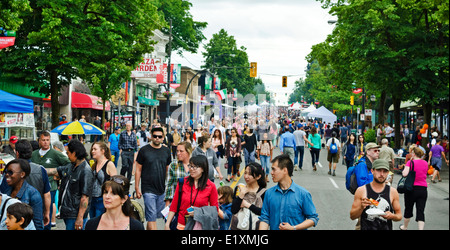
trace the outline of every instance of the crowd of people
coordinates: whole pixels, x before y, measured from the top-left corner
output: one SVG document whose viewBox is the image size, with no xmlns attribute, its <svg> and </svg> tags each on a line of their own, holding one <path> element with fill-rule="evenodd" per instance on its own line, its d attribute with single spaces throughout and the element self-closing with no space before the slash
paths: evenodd
<svg viewBox="0 0 450 250">
<path fill-rule="evenodd" d="M 15 159 L 7 164 L 1 179 L 0 229 L 51 230 L 57 210 L 67 230 L 98 230 L 103 229 L 126 230 L 157 230 L 157 218 L 162 218 L 166 221 L 164 229 L 169 230 L 203 229 L 208 230 L 253 230 L 260 229 L 283 230 L 298 230 L 316 226 L 319 220 L 311 195 L 308 190 L 293 181 L 293 172 L 303 170 L 304 151 L 310 150 L 312 170 L 316 172 L 321 151 L 326 150 L 329 175 L 336 176 L 336 167 L 340 160 L 347 166 L 347 176 L 354 172 L 357 186 L 350 214 L 350 219 L 358 219 L 357 229 L 392 229 L 392 221 L 405 220 L 399 229 L 406 230 L 416 204 L 419 229 L 424 229 L 424 211 L 427 195 L 426 189 L 429 166 L 434 167 L 431 182 L 441 181 L 439 173 L 443 159 L 448 164 L 448 147 L 441 145 L 448 142 L 435 131 L 430 132 L 430 144 L 425 148 L 417 141 L 422 139 L 423 133 L 408 133 L 405 142 L 408 147 L 404 154 L 406 161 L 401 167 L 405 177 L 411 170 L 417 173 L 413 191 L 405 195 L 405 212 L 401 214 L 398 191 L 391 186 L 395 164 L 394 158 L 402 152 L 390 148 L 391 132 L 388 125 L 377 134 L 377 141 L 367 143 L 363 134 L 356 135 L 346 123 L 332 125 L 315 120 L 281 118 L 267 122 L 246 122 L 238 119 L 233 123 L 211 119 L 207 124 L 197 126 L 195 130 L 190 126 L 163 126 L 156 121 L 151 124 L 143 123 L 137 128 L 132 128 L 131 122 L 126 123 L 124 131 L 119 126 L 103 141 L 94 141 L 88 153 L 82 138 L 70 140 L 66 145 L 50 145 L 50 134 L 45 131 L 40 133 L 37 146 L 26 140 L 11 137 L 9 146 Z M 133 175 L 135 182 L 134 198 L 144 198 L 144 218 L 139 218 L 132 206 L 130 185 Z M 246 185 L 239 185 L 233 190 L 229 185 L 243 175 Z M 372 216 L 366 210 L 375 208 L 383 209 L 383 216 Z M 275 157 L 273 153 L 275 147 L 279 147 L 281 154 Z M 269 175 L 276 185 L 268 189 Z M 215 184 L 217 178 L 221 182 L 218 189 Z M 226 173 L 221 173 L 221 166 L 225 166 Z M 119 157 L 122 162 L 118 172 Z M 241 164 L 244 168 L 241 174 Z"/>
</svg>

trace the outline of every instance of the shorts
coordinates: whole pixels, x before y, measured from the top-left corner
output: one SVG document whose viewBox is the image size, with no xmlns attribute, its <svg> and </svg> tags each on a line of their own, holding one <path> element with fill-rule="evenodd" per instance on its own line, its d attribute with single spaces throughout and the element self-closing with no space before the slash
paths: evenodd
<svg viewBox="0 0 450 250">
<path fill-rule="evenodd" d="M 442 163 L 442 158 L 440 157 L 431 157 L 431 162 L 430 160 L 431 166 L 433 166 L 436 170 L 440 171 L 440 170 Z"/>
<path fill-rule="evenodd" d="M 338 163 L 339 161 L 339 153 L 335 153 L 333 154 L 329 152 L 331 151 L 328 151 L 327 157 L 327 161 L 329 162 Z"/>
<path fill-rule="evenodd" d="M 164 209 L 165 205 L 164 199 L 165 195 L 166 194 L 158 195 L 151 193 L 145 193 L 143 194 L 145 209 L 145 217 L 146 221 L 154 222 L 158 218 L 162 218 L 162 216 L 161 211 Z"/>
</svg>

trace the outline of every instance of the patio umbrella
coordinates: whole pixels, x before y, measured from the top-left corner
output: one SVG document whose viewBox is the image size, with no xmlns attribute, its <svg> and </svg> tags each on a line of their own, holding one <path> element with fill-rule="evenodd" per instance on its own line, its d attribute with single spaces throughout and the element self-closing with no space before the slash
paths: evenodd
<svg viewBox="0 0 450 250">
<path fill-rule="evenodd" d="M 106 133 L 102 130 L 96 126 L 92 124 L 78 121 L 73 121 L 73 122 L 62 124 L 50 131 L 62 135 L 82 134 L 89 135 L 101 135 Z"/>
</svg>

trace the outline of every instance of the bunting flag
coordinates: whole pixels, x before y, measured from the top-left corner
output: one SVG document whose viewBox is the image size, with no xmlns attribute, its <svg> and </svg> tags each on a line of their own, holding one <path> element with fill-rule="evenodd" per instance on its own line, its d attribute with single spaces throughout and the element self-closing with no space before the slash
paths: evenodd
<svg viewBox="0 0 450 250">
<path fill-rule="evenodd" d="M 214 92 L 218 97 L 218 98 L 220 101 L 226 98 L 227 96 L 227 90 L 225 89 L 221 90 L 214 90 Z"/>
</svg>

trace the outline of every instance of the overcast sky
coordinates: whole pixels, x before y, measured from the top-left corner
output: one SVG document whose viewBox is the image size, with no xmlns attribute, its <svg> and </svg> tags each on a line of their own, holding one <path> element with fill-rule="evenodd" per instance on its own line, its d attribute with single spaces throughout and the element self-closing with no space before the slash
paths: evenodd
<svg viewBox="0 0 450 250">
<path fill-rule="evenodd" d="M 204 59 L 201 53 L 204 49 L 204 44 L 208 43 L 213 34 L 218 33 L 222 28 L 235 38 L 237 45 L 246 47 L 250 62 L 258 62 L 258 75 L 263 81 L 269 91 L 292 91 L 295 80 L 304 77 L 307 62 L 305 58 L 310 52 L 313 45 L 323 42 L 332 31 L 333 25 L 328 24 L 328 20 L 334 19 L 326 10 L 321 8 L 321 3 L 314 0 L 204 0 L 191 0 L 192 6 L 190 11 L 196 21 L 208 22 L 208 27 L 203 31 L 207 40 L 203 42 L 197 54 L 184 53 L 182 57 L 172 53 L 172 61 L 194 69 L 199 69 L 204 63 Z M 288 88 L 281 88 L 281 79 L 283 75 L 288 75 Z"/>
</svg>

